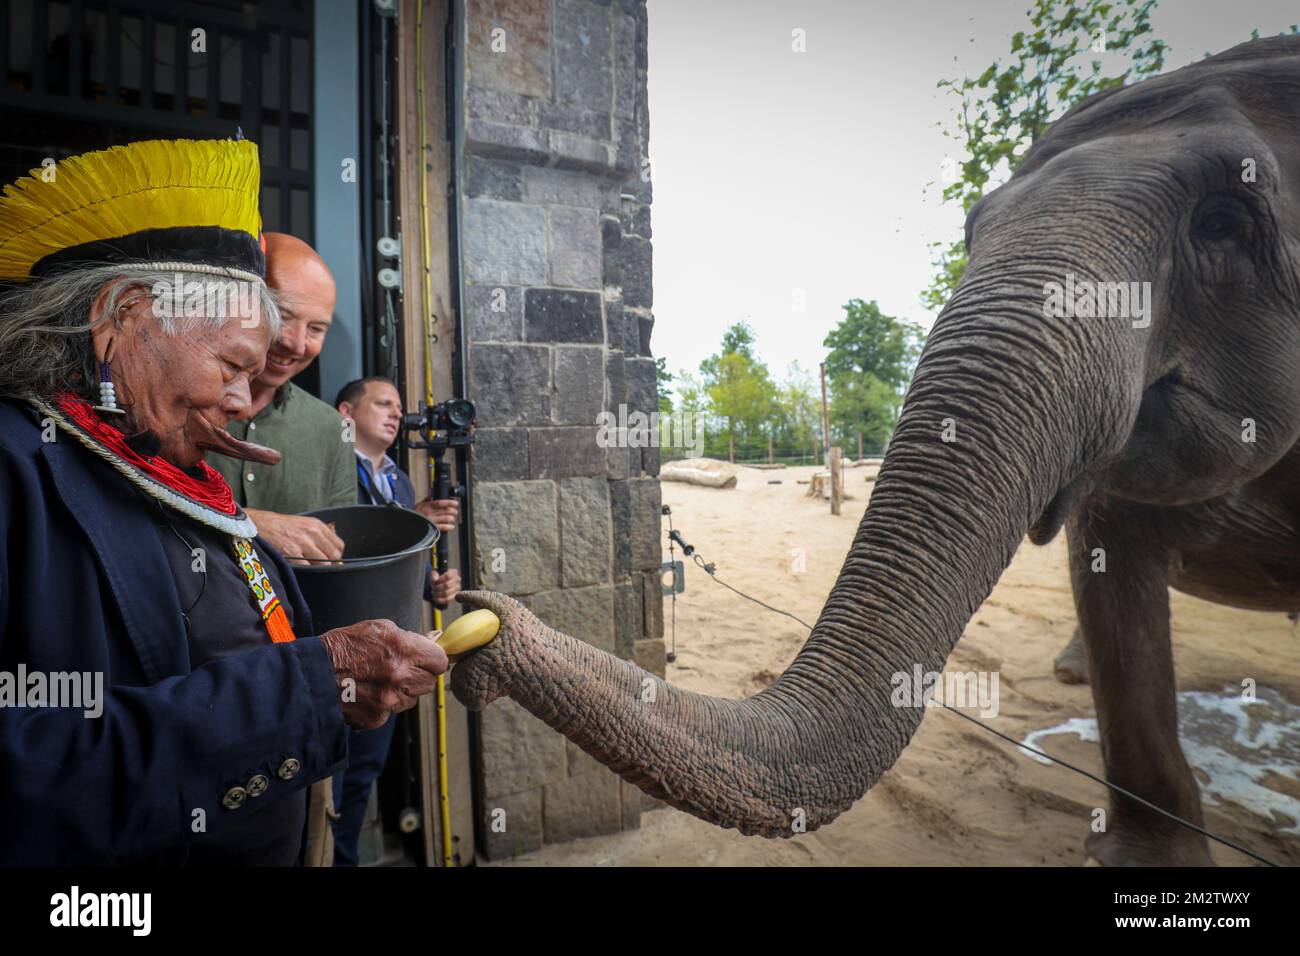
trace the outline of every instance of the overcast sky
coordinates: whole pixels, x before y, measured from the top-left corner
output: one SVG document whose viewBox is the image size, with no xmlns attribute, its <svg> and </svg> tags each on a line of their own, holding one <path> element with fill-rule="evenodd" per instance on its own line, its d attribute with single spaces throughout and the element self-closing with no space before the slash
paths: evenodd
<svg viewBox="0 0 1300 956">
<path fill-rule="evenodd" d="M 1007 52 L 1010 35 L 1028 26 L 1026 0 L 649 0 L 648 84 L 653 191 L 655 355 L 668 357 L 668 369 L 696 371 L 700 361 L 717 349 L 725 327 L 743 318 L 756 329 L 759 353 L 779 379 L 794 358 L 813 373 L 825 354 L 821 343 L 850 298 L 877 299 L 885 312 L 929 326 L 936 317 L 917 301 L 932 275 L 930 243 L 961 236 L 960 208 L 940 204 L 940 171 L 953 146 L 937 124 L 950 125 L 954 98 L 935 89 L 940 78 L 975 75 Z M 1162 0 L 1153 16 L 1154 34 L 1170 44 L 1167 71 L 1248 39 L 1254 26 L 1264 35 L 1283 31 L 1300 18 L 1297 0 Z M 791 34 L 798 27 L 806 32 L 806 53 L 791 52 Z M 806 312 L 794 312 L 797 289 L 806 295 Z"/>
</svg>

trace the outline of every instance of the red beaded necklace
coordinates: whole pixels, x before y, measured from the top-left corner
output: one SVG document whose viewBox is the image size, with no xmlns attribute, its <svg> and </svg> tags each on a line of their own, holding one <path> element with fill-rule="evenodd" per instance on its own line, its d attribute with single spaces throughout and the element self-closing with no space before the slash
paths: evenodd
<svg viewBox="0 0 1300 956">
<path fill-rule="evenodd" d="M 222 514 L 233 516 L 237 510 L 232 490 L 221 475 L 202 460 L 198 466 L 202 474 L 202 478 L 195 478 L 177 466 L 159 456 L 146 457 L 133 450 L 127 443 L 123 433 L 100 419 L 95 413 L 91 404 L 67 391 L 56 398 L 56 404 L 76 426 L 131 466 L 181 495 Z"/>
</svg>

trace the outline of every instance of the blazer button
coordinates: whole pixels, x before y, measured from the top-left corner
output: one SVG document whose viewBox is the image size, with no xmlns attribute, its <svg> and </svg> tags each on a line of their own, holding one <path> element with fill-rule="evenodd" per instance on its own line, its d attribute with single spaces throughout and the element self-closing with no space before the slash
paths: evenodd
<svg viewBox="0 0 1300 956">
<path fill-rule="evenodd" d="M 227 791 L 222 799 L 222 803 L 225 808 L 235 810 L 243 806 L 248 796 L 247 791 L 242 787 L 234 786 Z"/>
<path fill-rule="evenodd" d="M 259 797 L 266 792 L 269 787 L 269 779 L 265 775 L 257 774 L 249 779 L 246 785 L 247 794 L 249 798 L 255 798 Z"/>
<path fill-rule="evenodd" d="M 277 771 L 277 776 L 286 781 L 294 778 L 298 773 L 300 769 L 300 762 L 294 758 L 288 758 L 282 762 Z"/>
</svg>

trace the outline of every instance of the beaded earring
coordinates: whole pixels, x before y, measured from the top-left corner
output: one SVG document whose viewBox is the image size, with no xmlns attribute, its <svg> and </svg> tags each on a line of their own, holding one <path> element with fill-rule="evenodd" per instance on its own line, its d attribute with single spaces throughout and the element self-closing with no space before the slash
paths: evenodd
<svg viewBox="0 0 1300 956">
<path fill-rule="evenodd" d="M 110 377 L 109 362 L 106 360 L 101 363 L 99 388 L 100 396 L 100 404 L 93 406 L 95 410 L 100 412 L 119 415 L 125 414 L 125 410 L 119 408 L 116 401 L 115 386 Z"/>
</svg>

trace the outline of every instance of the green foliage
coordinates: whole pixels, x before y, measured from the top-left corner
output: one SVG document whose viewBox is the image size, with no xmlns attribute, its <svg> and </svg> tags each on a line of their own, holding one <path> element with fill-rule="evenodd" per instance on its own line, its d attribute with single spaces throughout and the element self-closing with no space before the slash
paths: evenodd
<svg viewBox="0 0 1300 956">
<path fill-rule="evenodd" d="M 666 368 L 667 357 L 660 357 L 655 360 L 656 369 L 658 404 L 658 410 L 665 414 L 672 412 L 673 406 L 670 388 L 673 381 L 673 376 Z"/>
<path fill-rule="evenodd" d="M 886 444 L 896 424 L 904 396 L 924 340 L 924 332 L 919 326 L 882 313 L 877 303 L 854 299 L 844 305 L 845 315 L 823 342 L 829 350 L 825 363 L 830 395 L 829 413 L 833 440 L 856 453 L 856 434 L 862 432 L 865 445 L 877 450 Z"/>
<path fill-rule="evenodd" d="M 1011 176 L 1033 144 L 1054 120 L 1087 97 L 1161 71 L 1168 44 L 1151 36 L 1150 14 L 1157 0 L 1036 0 L 1029 11 L 1030 29 L 1013 34 L 1007 62 L 996 61 L 977 77 L 942 81 L 937 85 L 952 92 L 960 101 L 956 127 L 966 157 L 958 166 L 958 177 L 943 190 L 944 201 L 959 202 L 965 213 L 987 192 Z M 933 243 L 935 276 L 920 298 L 929 309 L 942 309 L 966 270 L 965 242 Z M 1122 63 L 1107 67 L 1097 55 L 1102 37 L 1106 54 L 1120 54 Z"/>
<path fill-rule="evenodd" d="M 702 391 L 707 401 L 709 414 L 726 438 L 727 449 L 757 437 L 766 442 L 764 426 L 771 420 L 777 393 L 765 364 L 757 359 L 754 352 L 755 336 L 751 327 L 741 321 L 729 327 L 724 334 L 720 351 L 701 362 Z"/>
</svg>

